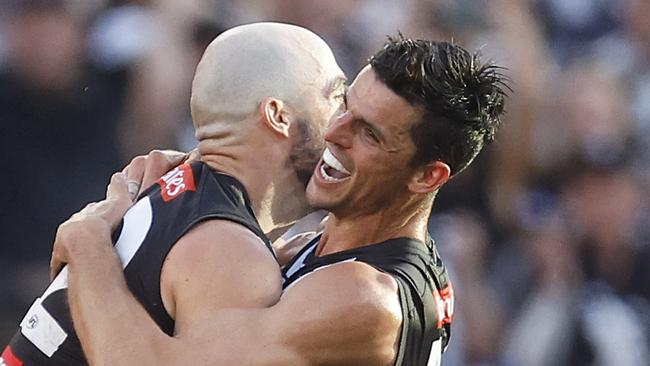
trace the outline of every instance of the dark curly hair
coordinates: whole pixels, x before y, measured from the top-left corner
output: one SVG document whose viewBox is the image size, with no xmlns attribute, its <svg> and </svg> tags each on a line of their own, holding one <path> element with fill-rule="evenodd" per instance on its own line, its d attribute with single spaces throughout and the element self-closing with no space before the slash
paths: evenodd
<svg viewBox="0 0 650 366">
<path fill-rule="evenodd" d="M 503 114 L 508 80 L 501 72 L 504 68 L 488 63 L 481 63 L 479 52 L 471 53 L 461 47 L 451 43 L 406 38 L 400 33 L 397 38 L 389 37 L 383 49 L 371 57 L 369 63 L 379 79 L 393 91 L 414 106 L 423 110 L 423 117 L 411 130 L 411 135 L 416 147 L 416 152 L 410 163 L 412 167 L 435 160 L 443 161 L 450 166 L 452 176 L 466 168 L 485 145 L 493 140 Z"/>
</svg>

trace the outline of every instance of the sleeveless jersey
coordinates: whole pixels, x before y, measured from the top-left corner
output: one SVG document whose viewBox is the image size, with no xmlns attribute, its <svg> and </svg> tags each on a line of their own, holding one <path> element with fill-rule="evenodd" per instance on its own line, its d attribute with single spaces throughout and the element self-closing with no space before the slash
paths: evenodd
<svg viewBox="0 0 650 366">
<path fill-rule="evenodd" d="M 175 243 L 194 226 L 203 221 L 214 219 L 223 219 L 241 224 L 257 235 L 273 254 L 270 243 L 259 226 L 251 208 L 244 187 L 233 177 L 215 172 L 203 163 L 181 165 L 164 176 L 158 182 L 143 193 L 138 201 L 126 214 L 120 227 L 114 234 L 115 248 L 123 265 L 125 278 L 131 291 L 163 331 L 169 335 L 173 334 L 174 322 L 164 308 L 160 292 L 160 276 L 164 260 Z M 62 365 L 73 366 L 87 364 L 73 327 L 67 303 L 67 268 L 63 269 L 43 295 L 36 300 L 22 321 L 19 329 L 0 358 L 0 366 Z"/>
<path fill-rule="evenodd" d="M 284 291 L 308 274 L 328 266 L 343 262 L 356 261 L 365 263 L 392 276 L 398 284 L 403 321 L 396 366 L 427 366 L 440 365 L 442 353 L 448 343 L 453 312 L 454 298 L 453 289 L 445 268 L 431 239 L 425 244 L 420 241 L 408 238 L 398 238 L 371 245 L 317 257 L 315 253 L 320 237 L 317 237 L 305 246 L 282 270 Z"/>
</svg>

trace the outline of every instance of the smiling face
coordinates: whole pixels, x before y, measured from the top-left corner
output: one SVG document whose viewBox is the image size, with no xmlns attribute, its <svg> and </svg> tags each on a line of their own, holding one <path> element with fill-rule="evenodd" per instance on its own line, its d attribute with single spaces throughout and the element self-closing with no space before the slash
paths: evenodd
<svg viewBox="0 0 650 366">
<path fill-rule="evenodd" d="M 347 97 L 347 110 L 333 119 L 330 123 L 324 135 L 327 147 L 307 187 L 307 197 L 310 204 L 316 208 L 328 209 L 338 217 L 347 217 L 375 213 L 407 203 L 413 194 L 409 189 L 409 184 L 417 169 L 408 165 L 415 152 L 415 147 L 410 134 L 411 127 L 420 120 L 421 112 L 393 92 L 377 78 L 371 67 L 367 66 L 359 74 L 349 89 Z"/>
</svg>

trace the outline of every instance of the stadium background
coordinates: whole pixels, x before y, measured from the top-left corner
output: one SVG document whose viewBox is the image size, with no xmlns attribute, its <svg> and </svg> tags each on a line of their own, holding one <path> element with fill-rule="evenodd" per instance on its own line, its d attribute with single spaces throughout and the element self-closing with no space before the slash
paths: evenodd
<svg viewBox="0 0 650 366">
<path fill-rule="evenodd" d="M 46 285 L 49 254 L 56 225 L 91 200 L 101 199 L 108 176 L 134 156 L 158 146 L 189 150 L 194 144 L 188 108 L 189 88 L 194 67 L 206 43 L 226 27 L 258 20 L 288 21 L 311 28 L 329 42 L 347 75 L 352 78 L 370 54 L 399 29 L 407 35 L 455 41 L 509 68 L 513 91 L 506 119 L 497 140 L 471 168 L 442 190 L 432 216 L 431 230 L 450 269 L 457 293 L 456 314 L 451 345 L 445 356 L 446 365 L 650 365 L 650 249 L 649 245 L 650 121 L 650 0 L 265 0 L 245 1 L 223 0 L 1 0 L 0 7 L 0 149 L 2 153 L 0 196 L 0 344 L 7 342 L 28 306 Z"/>
</svg>

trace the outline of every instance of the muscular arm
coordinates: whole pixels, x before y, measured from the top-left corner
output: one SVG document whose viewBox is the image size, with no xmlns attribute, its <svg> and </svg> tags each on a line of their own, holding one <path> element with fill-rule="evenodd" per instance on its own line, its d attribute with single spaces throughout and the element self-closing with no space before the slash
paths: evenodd
<svg viewBox="0 0 650 366">
<path fill-rule="evenodd" d="M 225 308 L 269 307 L 279 300 L 281 292 L 281 278 L 278 264 L 263 242 L 248 229 L 236 223 L 224 220 L 211 220 L 200 224 L 182 237 L 172 249 L 165 260 L 161 276 L 161 292 L 165 307 L 175 320 L 175 335 L 182 338 L 195 324 L 199 324 L 218 310 Z"/>
<path fill-rule="evenodd" d="M 85 253 L 77 253 L 80 260 L 76 260 L 74 253 L 70 261 L 69 301 L 74 323 L 89 361 L 91 365 L 125 364 L 145 364 L 150 352 L 153 359 L 173 348 L 175 344 L 191 343 L 192 331 L 221 309 L 232 307 L 244 308 L 267 307 L 278 301 L 281 289 L 281 282 L 278 265 L 259 239 L 242 226 L 228 221 L 212 220 L 199 225 L 181 238 L 169 254 L 162 269 L 161 286 L 165 307 L 176 321 L 175 338 L 169 337 L 161 331 L 128 290 L 117 259 L 110 246 L 101 245 L 95 255 L 90 256 Z M 85 240 L 107 241 L 107 235 L 86 235 Z M 154 364 L 166 364 L 165 358 Z"/>
<path fill-rule="evenodd" d="M 129 293 L 116 262 L 97 259 L 97 263 L 72 265 L 70 276 L 78 278 L 70 284 L 73 316 L 79 329 L 79 335 L 92 365 L 116 364 L 125 365 L 158 364 L 163 365 L 315 365 L 392 365 L 395 356 L 401 321 L 401 314 L 396 285 L 393 279 L 361 263 L 342 263 L 316 272 L 304 278 L 287 291 L 279 303 L 269 308 L 237 308 L 221 310 L 202 318 L 174 337 L 164 335 Z M 94 272 L 100 275 L 87 275 Z"/>
<path fill-rule="evenodd" d="M 171 295 L 166 305 L 178 320 L 176 336 L 170 337 L 163 333 L 129 291 L 119 262 L 110 241 L 111 229 L 123 214 L 130 203 L 125 176 L 116 174 L 109 187 L 107 200 L 84 210 L 59 227 L 54 249 L 53 268 L 63 261 L 69 264 L 69 301 L 74 324 L 87 357 L 91 365 L 310 365 L 392 365 L 402 321 L 397 285 L 392 278 L 363 263 L 349 262 L 326 267 L 307 276 L 290 287 L 276 305 L 266 308 L 258 308 L 272 302 L 277 290 L 273 289 L 265 295 L 228 299 L 218 296 L 221 289 L 208 287 L 204 302 L 193 299 L 203 294 L 203 281 L 218 274 L 213 266 L 203 267 L 211 261 L 223 259 L 208 248 L 201 248 L 205 239 L 215 239 L 209 225 L 197 226 L 196 237 L 188 233 L 185 242 L 172 254 L 162 273 Z M 255 264 L 247 266 L 226 255 L 224 262 L 236 265 L 231 269 L 243 271 L 244 281 L 256 281 Z M 220 228 L 227 238 L 239 238 L 238 226 Z M 267 280 L 251 287 L 264 293 Z M 253 301 L 252 307 L 242 308 L 243 301 Z M 218 310 L 226 306 L 241 307 Z"/>
</svg>

